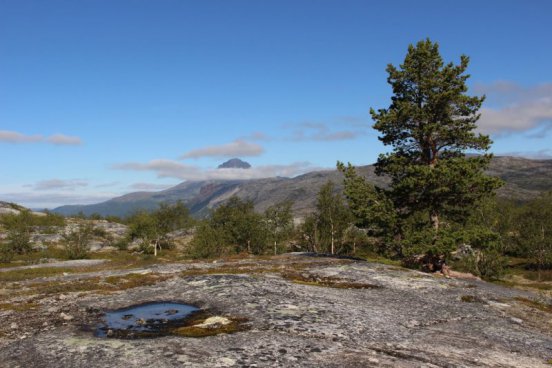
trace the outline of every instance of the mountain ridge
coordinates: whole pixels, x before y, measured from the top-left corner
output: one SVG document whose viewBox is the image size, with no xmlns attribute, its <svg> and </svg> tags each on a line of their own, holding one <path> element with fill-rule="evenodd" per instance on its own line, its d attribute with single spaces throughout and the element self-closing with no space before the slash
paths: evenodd
<svg viewBox="0 0 552 368">
<path fill-rule="evenodd" d="M 257 211 L 262 211 L 274 203 L 286 200 L 294 201 L 293 209 L 296 216 L 304 216 L 313 210 L 319 188 L 328 180 L 332 180 L 336 185 L 337 190 L 342 190 L 342 174 L 334 169 L 306 173 L 292 178 L 276 177 L 260 179 L 187 181 L 162 191 L 154 192 L 133 192 L 97 204 L 87 205 L 69 205 L 56 208 L 52 211 L 65 215 L 72 215 L 82 212 L 86 215 L 94 214 L 124 216 L 138 210 L 153 210 L 162 202 L 173 203 L 181 199 L 189 208 L 192 214 L 198 217 L 205 217 L 211 209 L 223 203 L 234 194 L 244 199 L 252 200 Z M 492 161 L 487 173 L 505 180 L 505 186 L 499 190 L 497 195 L 522 201 L 532 198 L 544 191 L 552 190 L 552 160 L 536 160 L 507 156 L 495 156 Z M 387 186 L 388 178 L 375 176 L 374 165 L 357 166 L 357 171 L 371 182 L 380 186 Z"/>
</svg>

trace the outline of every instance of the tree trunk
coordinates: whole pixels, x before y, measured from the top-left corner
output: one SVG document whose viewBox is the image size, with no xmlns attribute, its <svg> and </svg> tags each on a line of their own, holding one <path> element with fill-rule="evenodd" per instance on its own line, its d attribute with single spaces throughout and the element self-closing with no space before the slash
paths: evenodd
<svg viewBox="0 0 552 368">
<path fill-rule="evenodd" d="M 157 243 L 158 245 L 157 239 L 154 243 L 154 256 L 157 256 L 157 245 L 158 247 Z"/>
<path fill-rule="evenodd" d="M 431 224 L 434 230 L 437 231 L 439 230 L 440 224 L 439 214 L 437 211 L 433 210 L 432 209 L 430 216 L 430 218 Z"/>
<path fill-rule="evenodd" d="M 247 249 L 249 254 L 251 254 L 251 251 L 250 240 L 247 240 Z"/>
<path fill-rule="evenodd" d="M 334 252 L 334 226 L 332 222 L 331 224 L 331 253 L 333 256 Z"/>
<path fill-rule="evenodd" d="M 274 255 L 278 254 L 277 253 L 277 243 L 278 242 L 274 241 Z"/>
</svg>

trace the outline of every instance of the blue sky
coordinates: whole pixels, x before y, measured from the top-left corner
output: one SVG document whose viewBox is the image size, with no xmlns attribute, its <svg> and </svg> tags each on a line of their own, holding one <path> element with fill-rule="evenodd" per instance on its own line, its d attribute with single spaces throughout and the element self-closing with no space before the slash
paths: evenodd
<svg viewBox="0 0 552 368">
<path fill-rule="evenodd" d="M 333 168 L 337 159 L 359 164 L 371 164 L 384 149 L 371 127 L 369 108 L 388 107 L 391 94 L 384 71 L 387 63 L 400 64 L 409 45 L 427 37 L 439 43 L 444 60 L 457 62 L 461 53 L 470 56 L 470 94 L 487 94 L 480 129 L 494 138 L 493 153 L 537 157 L 551 157 L 552 117 L 551 25 L 552 1 L 405 1 L 383 2 L 339 0 L 193 0 L 52 0 L 46 1 L 0 0 L 0 185 L 0 200 L 14 201 L 32 207 L 52 207 L 63 204 L 92 203 L 135 190 L 158 190 L 186 180 L 226 177 L 292 176 L 316 168 Z M 235 155 L 249 161 L 254 168 L 246 173 L 215 171 L 218 164 Z"/>
</svg>

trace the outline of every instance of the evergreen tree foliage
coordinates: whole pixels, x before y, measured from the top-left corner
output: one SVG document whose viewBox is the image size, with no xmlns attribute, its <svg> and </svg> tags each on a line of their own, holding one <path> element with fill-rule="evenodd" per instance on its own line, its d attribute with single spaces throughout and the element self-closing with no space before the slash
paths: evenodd
<svg viewBox="0 0 552 368">
<path fill-rule="evenodd" d="M 459 65 L 445 64 L 440 54 L 438 45 L 427 39 L 409 47 L 404 61 L 398 68 L 390 64 L 387 68 L 388 82 L 392 87 L 393 93 L 391 105 L 387 108 L 376 111 L 371 109 L 375 129 L 380 132 L 380 140 L 393 150 L 389 153 L 380 155 L 376 164 L 376 174 L 390 176 L 391 184 L 388 193 L 401 220 L 414 216 L 420 220 L 408 229 L 400 229 L 407 236 L 406 243 L 420 251 L 424 249 L 436 252 L 446 252 L 455 244 L 450 233 L 454 224 L 462 224 L 483 199 L 491 195 L 500 185 L 500 180 L 485 175 L 483 171 L 489 164 L 492 155 L 486 153 L 492 143 L 488 136 L 476 133 L 478 113 L 484 98 L 467 95 L 467 70 L 469 57 L 461 56 Z M 466 156 L 466 151 L 483 154 Z"/>
<path fill-rule="evenodd" d="M 375 186 L 363 177 L 358 175 L 355 168 L 350 163 L 346 166 L 342 163 L 338 161 L 337 166 L 338 170 L 344 174 L 344 193 L 350 210 L 356 220 L 356 225 L 365 229 L 375 236 L 382 236 L 386 237 L 392 235 L 397 224 L 397 216 L 392 202 L 386 194 L 384 190 Z"/>
</svg>

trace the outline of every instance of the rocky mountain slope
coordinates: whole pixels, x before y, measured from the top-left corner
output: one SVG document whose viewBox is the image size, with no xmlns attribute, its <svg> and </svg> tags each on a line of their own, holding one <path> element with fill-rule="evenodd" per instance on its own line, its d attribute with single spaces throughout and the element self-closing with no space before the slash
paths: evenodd
<svg viewBox="0 0 552 368">
<path fill-rule="evenodd" d="M 82 206 L 63 206 L 55 209 L 54 212 L 69 215 L 81 212 L 88 215 L 95 213 L 103 215 L 126 215 L 138 209 L 154 209 L 162 202 L 174 202 L 181 199 L 190 209 L 192 213 L 199 217 L 206 215 L 210 209 L 222 203 L 233 195 L 253 201 L 257 210 L 262 211 L 271 205 L 284 200 L 294 200 L 294 209 L 296 216 L 302 216 L 313 210 L 317 192 L 322 185 L 329 180 L 333 181 L 338 189 L 342 190 L 342 175 L 335 170 L 327 170 L 308 173 L 294 178 L 273 178 L 249 180 L 217 180 L 184 182 L 176 186 L 160 192 L 138 192 L 125 195 L 97 204 Z M 552 160 L 529 160 L 521 157 L 494 157 L 488 173 L 501 178 L 507 183 L 499 192 L 500 196 L 521 200 L 526 200 L 535 196 L 544 191 L 552 190 Z M 376 185 L 386 185 L 386 179 L 375 175 L 373 165 L 359 167 L 358 171 Z"/>
</svg>

